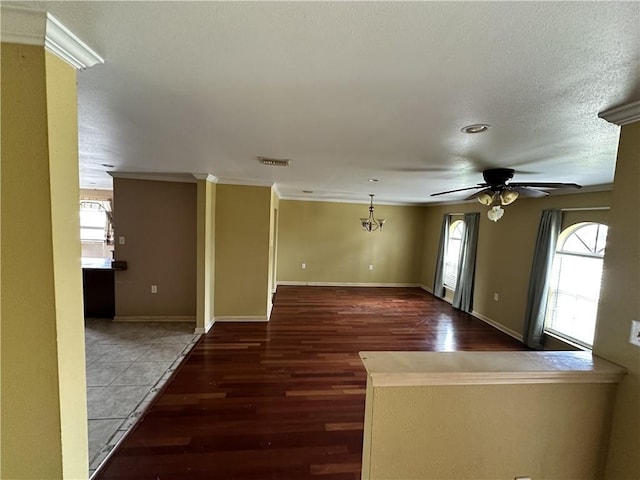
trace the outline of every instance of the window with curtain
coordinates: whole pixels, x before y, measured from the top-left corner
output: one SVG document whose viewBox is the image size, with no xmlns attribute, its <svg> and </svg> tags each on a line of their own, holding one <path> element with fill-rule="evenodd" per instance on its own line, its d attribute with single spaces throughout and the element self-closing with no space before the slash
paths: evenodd
<svg viewBox="0 0 640 480">
<path fill-rule="evenodd" d="M 545 331 L 556 335 L 591 349 L 594 339 L 598 306 L 608 226 L 597 223 L 579 223 L 564 230 L 559 237 L 550 277 L 550 283 L 545 320 Z"/>
<path fill-rule="evenodd" d="M 461 220 L 456 220 L 450 225 L 447 243 L 446 252 L 444 274 L 444 283 L 445 287 L 455 291 L 457 283 L 457 279 L 460 254 L 460 251 L 464 229 L 464 222 Z"/>
</svg>

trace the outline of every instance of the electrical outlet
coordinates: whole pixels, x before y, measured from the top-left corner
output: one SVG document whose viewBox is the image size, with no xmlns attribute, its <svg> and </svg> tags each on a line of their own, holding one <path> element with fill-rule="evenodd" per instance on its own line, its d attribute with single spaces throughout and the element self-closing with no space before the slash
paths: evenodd
<svg viewBox="0 0 640 480">
<path fill-rule="evenodd" d="M 639 346 L 640 346 L 640 321 L 636 320 L 632 320 L 631 330 L 630 335 L 629 342 L 634 345 Z"/>
<path fill-rule="evenodd" d="M 497 302 L 498 300 L 499 302 L 499 295 L 498 293 L 494 293 L 493 296 L 493 300 Z"/>
<path fill-rule="evenodd" d="M 151 292 L 152 294 L 156 294 L 157 292 L 157 285 L 151 285 Z"/>
<path fill-rule="evenodd" d="M 301 266 L 302 269 L 306 269 L 306 263 L 302 263 Z"/>
<path fill-rule="evenodd" d="M 124 236 L 120 236 L 119 235 L 118 240 L 119 245 L 124 245 L 125 243 L 125 238 Z"/>
<path fill-rule="evenodd" d="M 372 271 L 373 269 L 374 268 L 372 264 L 369 265 L 369 270 Z"/>
</svg>

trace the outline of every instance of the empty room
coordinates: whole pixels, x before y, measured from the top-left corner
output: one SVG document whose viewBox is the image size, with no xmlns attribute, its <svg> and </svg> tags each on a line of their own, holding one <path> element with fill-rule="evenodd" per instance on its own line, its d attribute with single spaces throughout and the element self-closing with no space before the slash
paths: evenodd
<svg viewBox="0 0 640 480">
<path fill-rule="evenodd" d="M 1 294 L 1 477 L 15 479 L 407 479 L 640 479 L 640 168 L 640 2 L 78 2 L 14 1 L 1 3 L 2 57 Z"/>
</svg>

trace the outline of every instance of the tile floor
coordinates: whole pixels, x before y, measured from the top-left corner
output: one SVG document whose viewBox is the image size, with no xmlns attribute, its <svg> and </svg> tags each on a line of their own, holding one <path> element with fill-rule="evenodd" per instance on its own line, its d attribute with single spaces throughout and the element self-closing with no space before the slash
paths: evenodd
<svg viewBox="0 0 640 480">
<path fill-rule="evenodd" d="M 154 397 L 200 337 L 193 334 L 194 324 L 182 322 L 114 322 L 109 319 L 85 319 L 85 335 L 89 448 L 89 474 L 93 474 L 115 446 L 134 425 Z"/>
</svg>

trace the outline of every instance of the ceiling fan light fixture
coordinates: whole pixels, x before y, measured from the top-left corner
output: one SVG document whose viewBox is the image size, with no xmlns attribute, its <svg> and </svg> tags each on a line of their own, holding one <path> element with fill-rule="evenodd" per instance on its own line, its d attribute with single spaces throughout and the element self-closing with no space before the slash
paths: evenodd
<svg viewBox="0 0 640 480">
<path fill-rule="evenodd" d="M 497 222 L 504 214 L 504 210 L 499 206 L 494 206 L 488 211 L 487 215 L 490 220 L 494 222 Z"/>
<path fill-rule="evenodd" d="M 509 205 L 515 201 L 519 196 L 518 192 L 514 190 L 503 190 L 500 194 L 500 200 L 502 205 Z"/>
<path fill-rule="evenodd" d="M 487 206 L 491 206 L 492 205 L 494 201 L 495 193 L 491 191 L 492 192 L 482 192 L 479 194 L 477 198 L 480 203 Z"/>
</svg>

